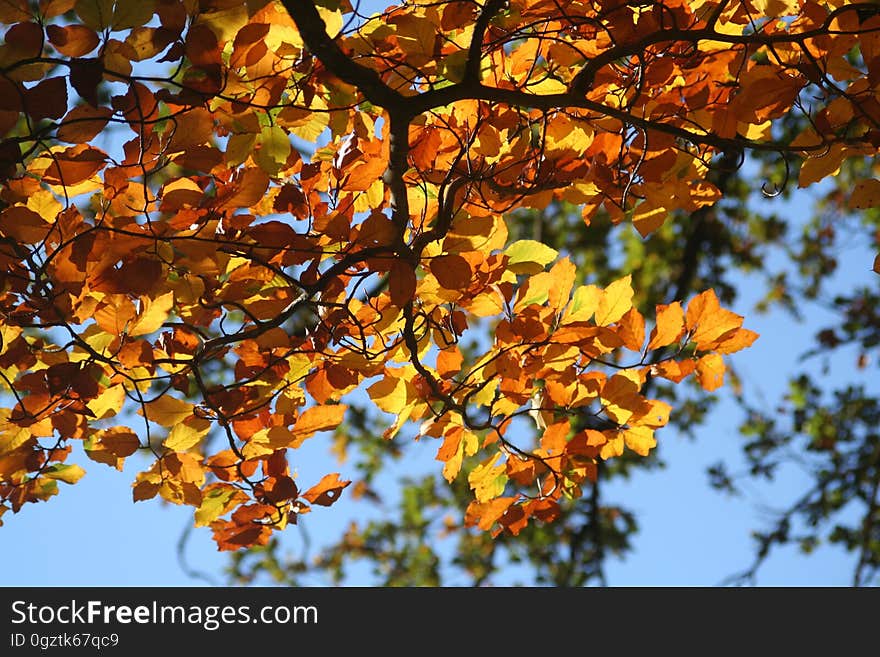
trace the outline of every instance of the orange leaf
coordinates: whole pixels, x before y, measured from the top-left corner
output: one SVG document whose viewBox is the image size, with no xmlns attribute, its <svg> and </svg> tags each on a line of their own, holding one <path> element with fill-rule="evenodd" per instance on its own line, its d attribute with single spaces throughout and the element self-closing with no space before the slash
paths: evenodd
<svg viewBox="0 0 880 657">
<path fill-rule="evenodd" d="M 440 350 L 437 356 L 437 363 L 436 368 L 439 376 L 445 378 L 461 371 L 463 360 L 462 354 L 456 345 Z"/>
<path fill-rule="evenodd" d="M 499 497 L 487 502 L 482 502 L 472 501 L 468 506 L 465 517 L 465 523 L 469 526 L 477 525 L 482 530 L 487 531 L 498 521 L 508 508 L 516 501 L 517 497 Z"/>
<path fill-rule="evenodd" d="M 759 336 L 756 332 L 743 328 L 739 328 L 722 336 L 718 341 L 714 349 L 717 353 L 726 354 L 730 354 L 751 346 Z"/>
<path fill-rule="evenodd" d="M 324 405 L 311 407 L 298 417 L 292 429 L 294 440 L 289 447 L 297 448 L 308 438 L 318 431 L 324 431 L 336 429 L 342 421 L 347 406 L 342 404 Z"/>
<path fill-rule="evenodd" d="M 566 420 L 554 423 L 546 428 L 540 442 L 542 448 L 551 456 L 560 454 L 566 449 L 568 434 L 570 430 L 570 423 Z"/>
<path fill-rule="evenodd" d="M 852 209 L 864 209 L 874 207 L 880 205 L 880 180 L 876 179 L 859 180 L 855 185 L 849 200 L 848 207 Z"/>
<path fill-rule="evenodd" d="M 219 209 L 233 209 L 248 208 L 254 206 L 262 200 L 268 188 L 270 180 L 268 175 L 260 168 L 248 168 L 240 175 L 226 193 L 228 194 L 219 204 Z"/>
<path fill-rule="evenodd" d="M 46 26 L 46 32 L 50 42 L 61 54 L 70 57 L 81 57 L 95 49 L 99 44 L 98 34 L 93 30 L 83 25 L 74 25 L 65 26 L 51 25 Z"/>
<path fill-rule="evenodd" d="M 652 350 L 669 345 L 680 340 L 685 331 L 684 314 L 681 304 L 677 301 L 668 305 L 657 305 L 657 311 L 656 324 L 650 335 L 650 341 L 647 349 Z"/>
<path fill-rule="evenodd" d="M 662 226 L 670 212 L 664 207 L 658 207 L 650 201 L 646 201 L 639 204 L 634 211 L 632 220 L 635 227 L 641 236 L 645 237 Z"/>
<path fill-rule="evenodd" d="M 710 392 L 720 388 L 723 384 L 725 366 L 722 357 L 718 354 L 712 353 L 704 356 L 699 359 L 696 364 L 696 373 L 697 379 L 700 384 L 705 390 Z"/>
<path fill-rule="evenodd" d="M 645 322 L 644 318 L 635 308 L 631 308 L 619 321 L 617 327 L 617 333 L 627 348 L 633 351 L 640 352 L 644 344 L 645 338 Z"/>
<path fill-rule="evenodd" d="M 342 490 L 348 486 L 351 482 L 347 480 L 339 480 L 338 473 L 331 473 L 323 477 L 319 483 L 312 487 L 301 496 L 311 503 L 323 506 L 329 506 L 338 500 Z"/>
<path fill-rule="evenodd" d="M 688 305 L 686 313 L 686 328 L 692 332 L 692 340 L 696 343 L 697 351 L 705 351 L 713 347 L 716 341 L 725 334 L 740 327 L 743 321 L 743 317 L 721 307 L 713 289 L 709 289 L 695 297 Z"/>
</svg>

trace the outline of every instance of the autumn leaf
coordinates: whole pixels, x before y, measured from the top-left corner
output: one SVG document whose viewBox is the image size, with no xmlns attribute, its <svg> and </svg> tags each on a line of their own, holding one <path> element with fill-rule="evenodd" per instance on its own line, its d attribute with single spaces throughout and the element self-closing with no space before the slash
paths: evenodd
<svg viewBox="0 0 880 657">
<path fill-rule="evenodd" d="M 508 480 L 506 473 L 506 465 L 502 463 L 496 465 L 496 462 L 501 455 L 496 453 L 473 469 L 468 476 L 468 483 L 478 502 L 487 502 L 497 497 L 503 492 Z"/>
<path fill-rule="evenodd" d="M 671 387 L 693 374 L 706 391 L 723 383 L 724 356 L 752 346 L 758 336 L 709 289 L 686 304 L 669 296 L 686 293 L 712 257 L 713 277 L 757 259 L 785 219 L 744 236 L 724 212 L 747 201 L 735 154 L 774 153 L 799 166 L 798 185 L 828 184 L 828 208 L 870 212 L 877 204 L 878 180 L 849 162 L 871 162 L 880 139 L 872 124 L 878 49 L 870 10 L 834 1 L 828 9 L 790 0 L 673 3 L 663 9 L 630 3 L 475 2 L 397 3 L 377 15 L 340 0 L 235 3 L 186 0 L 9 0 L 0 4 L 5 39 L 0 49 L 0 252 L 4 275 L 0 289 L 0 383 L 11 407 L 0 409 L 0 512 L 45 500 L 82 475 L 64 459 L 81 448 L 89 459 L 123 470 L 130 455 L 148 459 L 132 485 L 132 498 L 192 506 L 195 526 L 208 528 L 222 551 L 275 546 L 271 536 L 314 506 L 331 506 L 350 482 L 332 473 L 301 495 L 296 477 L 314 476 L 292 452 L 318 433 L 329 432 L 334 453 L 358 471 L 357 495 L 387 499 L 373 484 L 405 436 L 437 442 L 436 473 L 452 485 L 437 503 L 474 491 L 463 521 L 449 519 L 450 533 L 472 526 L 514 537 L 532 523 L 568 522 L 564 500 L 577 499 L 600 474 L 598 459 L 649 455 L 673 411 Z M 666 401 L 642 395 L 657 378 L 664 378 Z M 829 227 L 816 239 L 817 254 L 834 241 Z M 577 427 L 580 417 L 596 417 L 605 429 Z M 797 115 L 804 95 L 810 96 L 809 122 Z M 652 328 L 641 310 L 656 306 Z M 368 459 L 354 458 L 372 440 Z"/>
<path fill-rule="evenodd" d="M 634 293 L 631 285 L 632 275 L 628 275 L 612 283 L 602 291 L 595 313 L 595 322 L 601 326 L 606 326 L 618 321 L 632 308 L 632 300 Z"/>
<path fill-rule="evenodd" d="M 697 379 L 700 384 L 706 391 L 711 392 L 719 388 L 723 385 L 725 366 L 722 357 L 718 354 L 713 353 L 702 356 L 696 363 L 696 373 Z"/>
<path fill-rule="evenodd" d="M 394 305 L 401 307 L 405 306 L 413 298 L 416 288 L 416 278 L 415 273 L 412 267 L 406 263 L 399 261 L 395 261 L 391 267 L 389 275 L 389 286 L 391 301 Z"/>
<path fill-rule="evenodd" d="M 94 399 L 89 401 L 87 405 L 97 419 L 103 419 L 116 415 L 121 409 L 126 397 L 125 389 L 122 384 L 118 384 L 107 389 Z"/>
<path fill-rule="evenodd" d="M 671 304 L 657 306 L 655 326 L 652 330 L 647 349 L 654 350 L 678 342 L 684 334 L 685 328 L 684 313 L 679 301 Z"/>
<path fill-rule="evenodd" d="M 42 476 L 46 477 L 50 479 L 62 481 L 69 484 L 74 484 L 82 478 L 85 474 L 85 470 L 78 465 L 72 464 L 56 464 L 43 471 Z"/>
<path fill-rule="evenodd" d="M 441 286 L 447 289 L 454 290 L 467 287 L 471 282 L 473 275 L 470 265 L 466 259 L 459 255 L 455 254 L 450 254 L 437 257 L 431 261 L 430 266 L 431 271 L 437 279 Z"/>
<path fill-rule="evenodd" d="M 194 406 L 190 403 L 177 399 L 166 394 L 146 404 L 138 411 L 148 419 L 161 425 L 167 427 L 172 427 L 182 422 L 193 415 Z"/>
<path fill-rule="evenodd" d="M 534 274 L 544 270 L 546 266 L 555 260 L 558 256 L 558 252 L 540 242 L 533 240 L 519 240 L 509 245 L 505 251 L 508 258 L 507 268 L 517 274 Z"/>
<path fill-rule="evenodd" d="M 338 500 L 342 490 L 348 486 L 351 482 L 346 480 L 340 480 L 337 472 L 323 476 L 320 482 L 303 493 L 302 497 L 311 503 L 323 506 L 329 506 Z"/>
<path fill-rule="evenodd" d="M 321 431 L 335 430 L 342 422 L 347 406 L 342 404 L 326 405 L 314 406 L 307 409 L 298 417 L 291 431 L 292 441 L 289 446 L 296 449 L 308 438 Z"/>
<path fill-rule="evenodd" d="M 174 293 L 170 291 L 155 298 L 146 296 L 140 298 L 141 308 L 127 332 L 132 336 L 137 336 L 149 334 L 155 332 L 167 321 L 174 303 Z"/>
<path fill-rule="evenodd" d="M 717 341 L 728 333 L 742 327 L 743 317 L 721 307 L 714 290 L 710 289 L 693 298 L 688 305 L 685 318 L 687 331 L 691 332 L 691 338 L 695 343 L 698 350 L 704 351 L 712 348 Z"/>
</svg>

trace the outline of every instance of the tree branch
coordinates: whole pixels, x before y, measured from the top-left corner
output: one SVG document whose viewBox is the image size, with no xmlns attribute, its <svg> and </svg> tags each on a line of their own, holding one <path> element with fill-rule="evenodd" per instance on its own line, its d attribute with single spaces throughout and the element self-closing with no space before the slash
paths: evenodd
<svg viewBox="0 0 880 657">
<path fill-rule="evenodd" d="M 337 43 L 327 32 L 326 25 L 317 10 L 313 2 L 301 0 L 282 0 L 283 5 L 295 23 L 307 47 L 324 65 L 330 72 L 345 82 L 354 86 L 372 103 L 389 109 L 400 106 L 406 101 L 405 97 L 384 83 L 377 72 L 357 63 L 344 53 Z"/>
</svg>

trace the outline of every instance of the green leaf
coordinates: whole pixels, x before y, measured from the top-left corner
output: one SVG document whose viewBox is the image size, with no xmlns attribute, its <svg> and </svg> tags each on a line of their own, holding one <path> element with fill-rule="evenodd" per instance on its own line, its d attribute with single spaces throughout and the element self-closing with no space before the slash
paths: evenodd
<svg viewBox="0 0 880 657">
<path fill-rule="evenodd" d="M 545 244 L 534 240 L 519 240 L 509 245 L 505 251 L 509 259 L 507 268 L 515 274 L 534 274 L 544 270 L 544 268 L 558 257 L 558 252 Z"/>
<path fill-rule="evenodd" d="M 280 127 L 276 125 L 264 127 L 260 134 L 260 147 L 253 156 L 258 166 L 271 176 L 276 175 L 285 164 L 291 151 L 291 144 L 287 133 Z"/>
<path fill-rule="evenodd" d="M 229 486 L 225 486 L 206 490 L 203 495 L 201 504 L 194 514 L 196 527 L 202 527 L 208 525 L 225 513 L 238 501 L 237 497 L 246 497 L 233 487 Z"/>
</svg>

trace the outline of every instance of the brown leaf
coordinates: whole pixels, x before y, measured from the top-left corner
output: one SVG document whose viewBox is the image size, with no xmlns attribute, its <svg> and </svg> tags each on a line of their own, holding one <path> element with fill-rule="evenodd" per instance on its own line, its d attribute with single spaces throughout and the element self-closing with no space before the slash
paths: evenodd
<svg viewBox="0 0 880 657">
<path fill-rule="evenodd" d="M 444 255 L 434 258 L 430 261 L 429 268 L 443 288 L 454 290 L 459 290 L 466 289 L 471 283 L 473 275 L 470 265 L 466 259 L 459 255 L 454 254 L 450 255 Z"/>
<path fill-rule="evenodd" d="M 55 119 L 61 118 L 67 110 L 67 85 L 64 77 L 56 77 L 43 80 L 26 92 L 25 97 L 25 111 L 34 121 L 48 118 Z"/>
<path fill-rule="evenodd" d="M 98 108 L 88 105 L 82 105 L 73 109 L 65 115 L 57 131 L 56 136 L 59 140 L 76 144 L 85 144 L 101 133 L 108 123 L 113 113 L 109 108 Z"/>
<path fill-rule="evenodd" d="M 85 58 L 71 60 L 69 77 L 71 85 L 78 94 L 82 98 L 96 108 L 99 104 L 97 89 L 103 78 L 103 65 L 101 60 L 93 58 Z"/>
<path fill-rule="evenodd" d="M 400 260 L 396 260 L 392 263 L 389 275 L 389 291 L 392 304 L 401 308 L 411 301 L 415 294 L 416 286 L 416 278 L 415 273 L 411 265 Z"/>
<path fill-rule="evenodd" d="M 43 175 L 43 180 L 51 184 L 58 184 L 66 186 L 72 186 L 87 179 L 105 167 L 107 163 L 107 156 L 103 151 L 86 145 L 79 145 L 67 149 L 60 153 L 55 154 L 52 162 Z"/>
<path fill-rule="evenodd" d="M 99 44 L 99 36 L 95 31 L 83 25 L 73 25 L 61 26 L 52 24 L 47 26 L 46 31 L 50 42 L 63 55 L 74 58 L 81 57 L 93 51 Z"/>
<path fill-rule="evenodd" d="M 348 480 L 339 480 L 339 473 L 331 473 L 323 477 L 319 483 L 312 487 L 301 496 L 310 503 L 328 507 L 338 500 L 342 490 L 352 483 Z"/>
</svg>

